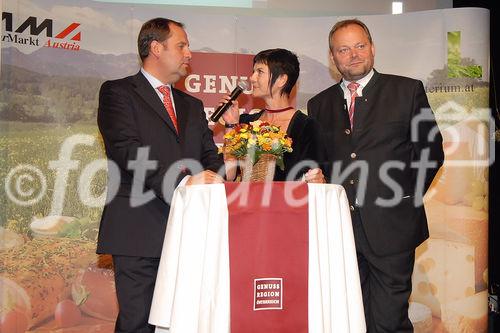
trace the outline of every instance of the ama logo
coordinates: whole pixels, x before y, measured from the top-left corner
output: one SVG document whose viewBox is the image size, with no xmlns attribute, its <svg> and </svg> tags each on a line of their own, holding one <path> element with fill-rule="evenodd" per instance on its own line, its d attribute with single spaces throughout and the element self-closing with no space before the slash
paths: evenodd
<svg viewBox="0 0 500 333">
<path fill-rule="evenodd" d="M 38 18 L 33 16 L 29 17 L 17 26 L 14 26 L 13 14 L 9 12 L 2 12 L 2 24 L 4 24 L 4 33 L 2 36 L 2 42 L 7 42 L 24 45 L 35 46 L 41 46 L 53 48 L 60 48 L 68 50 L 76 51 L 80 50 L 81 32 L 79 31 L 80 23 L 73 22 L 53 36 L 53 19 L 44 19 L 38 24 Z M 47 39 L 39 36 L 43 31 Z"/>
</svg>

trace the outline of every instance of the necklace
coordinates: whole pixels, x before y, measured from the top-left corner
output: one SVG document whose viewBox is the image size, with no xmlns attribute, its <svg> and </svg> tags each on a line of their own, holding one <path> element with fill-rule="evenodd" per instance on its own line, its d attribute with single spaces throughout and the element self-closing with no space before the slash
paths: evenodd
<svg viewBox="0 0 500 333">
<path fill-rule="evenodd" d="M 288 106 L 288 107 L 280 109 L 265 109 L 263 110 L 269 113 L 277 113 L 287 111 L 293 109 L 293 107 L 292 106 Z"/>
</svg>

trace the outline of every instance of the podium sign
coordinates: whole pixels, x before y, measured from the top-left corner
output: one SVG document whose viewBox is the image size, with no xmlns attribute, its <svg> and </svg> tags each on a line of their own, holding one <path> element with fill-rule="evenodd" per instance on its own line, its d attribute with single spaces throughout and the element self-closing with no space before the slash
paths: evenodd
<svg viewBox="0 0 500 333">
<path fill-rule="evenodd" d="M 242 202 L 236 198 L 228 203 L 230 276 L 231 333 L 256 332 L 308 332 L 308 206 L 307 199 L 296 205 L 286 198 L 284 183 L 267 183 L 257 182 L 248 184 L 246 201 Z M 293 195 L 298 198 L 307 198 L 307 185 L 303 183 L 293 190 Z M 234 197 L 233 193 L 242 185 L 238 183 L 225 183 L 227 197 Z M 265 197 L 268 191 L 272 192 L 267 201 Z"/>
</svg>

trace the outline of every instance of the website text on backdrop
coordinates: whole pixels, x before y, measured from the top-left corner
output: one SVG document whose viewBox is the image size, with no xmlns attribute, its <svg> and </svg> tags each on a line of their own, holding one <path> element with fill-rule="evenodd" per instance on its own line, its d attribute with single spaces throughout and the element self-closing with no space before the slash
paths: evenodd
<svg viewBox="0 0 500 333">
<path fill-rule="evenodd" d="M 255 56 L 253 62 L 253 70 L 250 80 L 252 87 L 252 97 L 261 98 L 265 101 L 265 108 L 256 114 L 239 114 L 238 101 L 231 101 L 230 95 L 224 96 L 221 100 L 221 104 L 231 102 L 232 106 L 222 115 L 226 128 L 226 133 L 241 123 L 247 124 L 257 120 L 278 126 L 283 129 L 292 140 L 292 152 L 283 154 L 284 170 L 276 166 L 274 176 L 275 181 L 293 180 L 300 179 L 303 175 L 306 182 L 319 183 L 325 182 L 322 170 L 317 167 L 317 161 L 322 160 L 324 153 L 322 152 L 318 134 L 319 130 L 318 123 L 292 106 L 292 100 L 290 96 L 299 76 L 300 66 L 297 56 L 289 50 L 277 48 L 261 51 Z M 236 177 L 236 161 L 226 155 L 226 167 L 229 179 Z"/>
<path fill-rule="evenodd" d="M 351 209 L 366 320 L 369 332 L 412 332 L 412 325 L 408 317 L 408 300 L 412 289 L 411 278 L 415 257 L 415 248 L 428 237 L 428 227 L 422 199 L 444 159 L 441 135 L 428 102 L 422 82 L 410 78 L 380 73 L 373 69 L 375 49 L 369 30 L 364 23 L 355 18 L 336 23 L 331 30 L 328 38 L 331 58 L 342 76 L 342 81 L 321 92 L 309 100 L 307 109 L 310 116 L 319 122 L 331 170 L 326 172 L 332 182 L 342 184 L 346 189 Z"/>
<path fill-rule="evenodd" d="M 173 190 L 163 191 L 164 183 L 182 184 L 220 183 L 223 179 L 216 173 L 223 165 L 222 158 L 218 155 L 201 101 L 176 89 L 172 85 L 186 75 L 191 57 L 188 39 L 182 23 L 164 18 L 155 18 L 143 24 L 138 37 L 138 49 L 142 62 L 141 71 L 135 75 L 103 83 L 99 94 L 98 126 L 103 138 L 108 161 L 116 163 L 119 175 L 108 174 L 109 179 L 121 179 L 116 194 L 104 208 L 99 231 L 97 253 L 112 254 L 119 310 L 115 332 L 154 332 L 154 326 L 148 324 L 149 313 Z M 199 161 L 204 170 L 193 174 L 177 162 L 184 159 Z M 134 196 L 145 195 L 150 199 L 144 204 L 134 203 Z M 178 170 L 173 177 L 169 171 L 170 166 L 177 166 Z M 140 170 L 144 171 L 140 175 L 135 171 Z"/>
</svg>

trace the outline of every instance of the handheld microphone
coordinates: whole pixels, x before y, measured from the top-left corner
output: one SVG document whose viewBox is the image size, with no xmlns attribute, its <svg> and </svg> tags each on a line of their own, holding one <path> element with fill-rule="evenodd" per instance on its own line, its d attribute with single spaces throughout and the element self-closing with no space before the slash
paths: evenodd
<svg viewBox="0 0 500 333">
<path fill-rule="evenodd" d="M 236 88 L 231 92 L 229 101 L 226 103 L 219 106 L 210 117 L 211 122 L 217 122 L 222 115 L 227 111 L 232 104 L 232 101 L 236 100 L 236 99 L 242 92 L 248 88 L 248 85 L 246 81 L 239 80 L 237 84 Z"/>
</svg>

